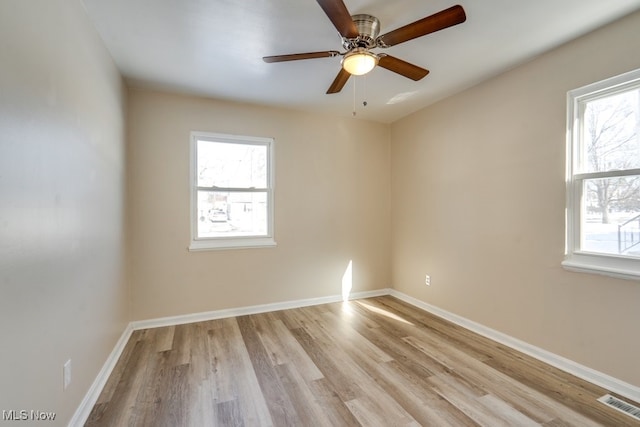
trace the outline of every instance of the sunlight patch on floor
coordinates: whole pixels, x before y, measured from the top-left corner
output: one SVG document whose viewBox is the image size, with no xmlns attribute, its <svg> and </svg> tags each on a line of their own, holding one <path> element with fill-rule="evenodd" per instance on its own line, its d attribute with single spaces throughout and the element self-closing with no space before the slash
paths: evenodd
<svg viewBox="0 0 640 427">
<path fill-rule="evenodd" d="M 414 324 L 399 316 L 386 310 L 373 306 L 362 301 L 356 301 L 357 304 L 368 310 L 373 312 L 403 323 L 408 324 L 413 326 Z"/>
</svg>

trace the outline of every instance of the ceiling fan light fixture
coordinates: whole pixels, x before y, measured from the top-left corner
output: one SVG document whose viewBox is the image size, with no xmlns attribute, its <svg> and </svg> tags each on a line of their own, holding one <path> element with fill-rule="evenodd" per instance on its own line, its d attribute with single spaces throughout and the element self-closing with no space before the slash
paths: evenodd
<svg viewBox="0 0 640 427">
<path fill-rule="evenodd" d="M 342 66 L 345 71 L 352 75 L 364 75 L 371 71 L 378 63 L 378 57 L 374 54 L 363 48 L 358 48 L 346 54 L 342 61 Z"/>
</svg>

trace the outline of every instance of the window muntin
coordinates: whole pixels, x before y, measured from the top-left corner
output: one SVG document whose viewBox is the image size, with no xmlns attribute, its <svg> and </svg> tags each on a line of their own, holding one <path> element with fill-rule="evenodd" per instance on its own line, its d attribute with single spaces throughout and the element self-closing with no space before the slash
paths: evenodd
<svg viewBox="0 0 640 427">
<path fill-rule="evenodd" d="M 615 275 L 618 270 L 622 276 L 640 276 L 640 69 L 633 72 L 571 91 L 568 95 L 567 232 L 567 258 L 563 264 L 568 267 L 585 266 L 587 270 L 603 272 Z M 611 258 L 617 259 L 614 263 Z"/>
<path fill-rule="evenodd" d="M 193 132 L 191 137 L 192 163 L 192 231 L 190 250 L 269 246 L 275 245 L 273 238 L 273 140 L 269 138 L 247 137 L 199 132 Z"/>
</svg>

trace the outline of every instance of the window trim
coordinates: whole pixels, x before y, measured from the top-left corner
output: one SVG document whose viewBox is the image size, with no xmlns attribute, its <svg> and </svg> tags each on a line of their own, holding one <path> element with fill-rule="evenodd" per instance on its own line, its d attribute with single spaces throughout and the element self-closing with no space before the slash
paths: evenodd
<svg viewBox="0 0 640 427">
<path fill-rule="evenodd" d="M 618 92 L 636 86 L 640 83 L 640 69 L 638 69 L 572 90 L 567 93 L 566 165 L 566 213 L 565 258 L 562 264 L 563 268 L 571 271 L 600 274 L 613 277 L 634 280 L 640 280 L 640 259 L 623 255 L 615 254 L 596 253 L 580 250 L 582 206 L 583 181 L 588 178 L 599 178 L 603 177 L 640 174 L 640 169 L 633 169 L 615 172 L 573 173 L 575 166 L 578 162 L 578 152 L 576 148 L 579 144 L 581 128 L 580 123 L 583 103 L 591 99 L 596 99 L 610 93 Z"/>
<path fill-rule="evenodd" d="M 198 131 L 191 131 L 190 136 L 190 170 L 189 177 L 190 199 L 190 242 L 188 250 L 193 251 L 257 248 L 272 247 L 277 245 L 274 238 L 274 220 L 275 158 L 275 142 L 274 138 L 246 136 Z M 197 237 L 197 196 L 198 192 L 197 179 L 197 144 L 198 140 L 209 140 L 214 142 L 231 143 L 247 145 L 261 145 L 267 147 L 267 189 L 258 189 L 267 193 L 267 233 L 263 236 L 204 237 Z M 225 188 L 219 190 L 231 190 Z M 235 191 L 240 189 L 230 189 Z"/>
</svg>

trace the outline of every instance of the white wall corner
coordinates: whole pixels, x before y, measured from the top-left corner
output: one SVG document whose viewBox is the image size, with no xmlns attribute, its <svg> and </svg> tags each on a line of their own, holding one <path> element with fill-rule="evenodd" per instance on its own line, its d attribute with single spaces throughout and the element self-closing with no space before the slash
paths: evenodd
<svg viewBox="0 0 640 427">
<path fill-rule="evenodd" d="M 133 331 L 131 324 L 128 324 L 116 344 L 96 378 L 89 389 L 81 403 L 75 412 L 68 425 L 70 427 L 80 427 L 84 426 L 105 385 L 118 361 L 126 345 L 130 338 Z"/>
</svg>

